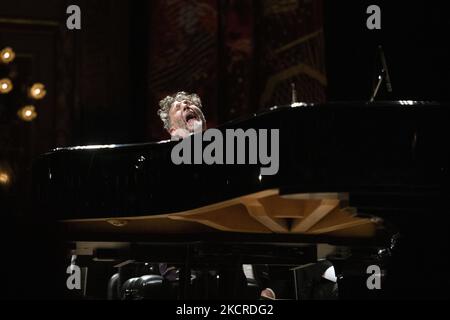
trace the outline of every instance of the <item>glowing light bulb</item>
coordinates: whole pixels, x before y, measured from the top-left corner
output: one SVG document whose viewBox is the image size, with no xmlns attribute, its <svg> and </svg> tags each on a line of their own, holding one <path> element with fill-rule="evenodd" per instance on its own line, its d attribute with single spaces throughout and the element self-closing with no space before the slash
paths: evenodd
<svg viewBox="0 0 450 320">
<path fill-rule="evenodd" d="M 46 92 L 45 87 L 42 83 L 34 83 L 29 90 L 29 96 L 34 99 L 38 100 L 43 98 L 46 96 Z"/>
<path fill-rule="evenodd" d="M 25 121 L 29 122 L 33 120 L 37 117 L 37 114 L 33 105 L 28 105 L 26 106 L 25 106 L 18 111 L 18 117 L 24 121 Z"/>
<path fill-rule="evenodd" d="M 10 92 L 13 88 L 13 85 L 10 79 L 6 78 L 2 79 L 0 79 L 0 94 L 6 94 Z"/>
<path fill-rule="evenodd" d="M 0 51 L 0 62 L 7 64 L 13 61 L 15 57 L 15 52 L 10 47 L 6 47 Z"/>
<path fill-rule="evenodd" d="M 0 172 L 0 183 L 1 185 L 5 185 L 9 184 L 10 180 L 10 179 L 9 175 L 5 172 Z"/>
</svg>

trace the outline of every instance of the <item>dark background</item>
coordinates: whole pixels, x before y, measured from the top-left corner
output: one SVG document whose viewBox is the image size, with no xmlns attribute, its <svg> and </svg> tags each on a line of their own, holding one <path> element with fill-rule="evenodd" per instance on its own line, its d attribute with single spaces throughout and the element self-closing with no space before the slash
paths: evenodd
<svg viewBox="0 0 450 320">
<path fill-rule="evenodd" d="M 30 124 L 17 119 L 15 108 L 22 103 L 20 93 L 8 97 L 0 96 L 0 169 L 7 171 L 11 178 L 8 186 L 0 186 L 0 214 L 6 221 L 2 233 L 6 252 L 14 254 L 5 267 L 26 272 L 27 266 L 16 269 L 21 261 L 33 262 L 27 241 L 36 241 L 44 231 L 33 228 L 22 227 L 23 216 L 45 216 L 45 212 L 35 212 L 29 199 L 33 158 L 53 148 L 74 145 L 143 142 L 168 138 L 156 113 L 158 100 L 168 93 L 179 90 L 197 91 L 202 95 L 209 126 L 215 126 L 237 117 L 245 116 L 274 104 L 290 103 L 290 87 L 288 83 L 279 89 L 283 92 L 266 104 L 261 103 L 264 92 L 264 75 L 268 74 L 267 42 L 266 33 L 279 30 L 287 37 L 297 32 L 296 26 L 283 21 L 274 22 L 263 17 L 262 1 L 252 0 L 235 1 L 229 0 L 208 1 L 216 8 L 218 14 L 211 26 L 214 48 L 208 52 L 212 70 L 205 69 L 206 74 L 198 82 L 192 81 L 182 88 L 183 80 L 155 91 L 152 80 L 156 73 L 155 61 L 152 57 L 165 54 L 158 41 L 158 33 L 167 26 L 159 20 L 160 1 L 90 0 L 69 1 L 65 0 L 20 0 L 12 1 L 0 0 L 0 48 L 11 45 L 17 54 L 15 65 L 23 82 L 44 82 L 48 93 L 44 100 L 37 103 L 38 117 Z M 309 6 L 313 15 L 306 14 L 308 25 L 323 26 L 323 41 L 314 45 L 316 66 L 326 77 L 326 85 L 321 85 L 308 78 L 296 79 L 300 99 L 310 102 L 341 101 L 367 101 L 370 97 L 374 78 L 377 74 L 376 47 L 383 44 L 394 91 L 389 96 L 383 88 L 378 99 L 449 101 L 449 82 L 450 53 L 447 45 L 450 20 L 446 14 L 443 1 L 338 1 L 298 0 L 301 4 Z M 66 9 L 69 4 L 78 4 L 82 11 L 82 30 L 68 31 L 65 26 L 67 16 Z M 382 30 L 366 29 L 366 7 L 378 3 L 382 12 Z M 250 46 L 242 57 L 229 48 L 229 43 L 236 43 L 240 39 L 249 40 Z M 190 67 L 194 69 L 204 67 L 204 61 Z M 232 64 L 237 56 L 239 64 Z"/>
<path fill-rule="evenodd" d="M 444 1 L 416 1 L 412 2 L 402 1 L 355 1 L 350 4 L 333 1 L 326 1 L 325 10 L 326 49 L 328 88 L 328 100 L 363 100 L 367 99 L 371 87 L 375 61 L 376 44 L 381 44 L 384 49 L 389 69 L 393 87 L 393 95 L 388 98 L 399 100 L 425 100 L 448 101 L 449 97 L 448 89 L 450 64 L 448 59 L 450 55 L 449 47 L 446 43 L 450 30 L 450 20 L 445 16 Z M 381 7 L 382 15 L 382 29 L 374 31 L 365 28 L 365 15 L 361 14 L 369 4 L 377 4 Z"/>
</svg>

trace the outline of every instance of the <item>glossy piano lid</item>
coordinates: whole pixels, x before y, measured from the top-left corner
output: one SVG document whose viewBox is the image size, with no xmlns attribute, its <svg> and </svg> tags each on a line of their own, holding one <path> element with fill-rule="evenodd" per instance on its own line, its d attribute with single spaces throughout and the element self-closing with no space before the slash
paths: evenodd
<svg viewBox="0 0 450 320">
<path fill-rule="evenodd" d="M 287 105 L 273 106 L 269 108 L 262 109 L 255 113 L 234 119 L 216 127 L 218 128 L 225 128 L 229 126 L 235 126 L 239 123 L 265 114 L 293 108 L 304 108 L 343 107 L 404 107 L 441 106 L 441 103 L 434 101 L 399 100 L 392 100 L 390 101 L 376 101 L 372 102 L 364 101 L 331 101 L 323 103 L 313 103 L 299 102 Z M 74 146 L 58 148 L 53 149 L 45 154 L 61 151 L 88 150 L 95 150 L 108 149 L 141 147 L 146 145 L 165 144 L 170 143 L 171 139 L 145 143 L 125 144 L 116 144 L 94 145 L 90 145 Z"/>
<path fill-rule="evenodd" d="M 376 101 L 372 102 L 364 101 L 331 101 L 326 103 L 326 105 L 352 106 L 437 106 L 442 104 L 436 101 L 429 101 L 407 100 L 385 100 L 383 101 Z"/>
<path fill-rule="evenodd" d="M 173 142 L 169 139 L 167 140 L 162 140 L 153 142 L 139 143 L 120 144 L 88 145 L 72 146 L 55 148 L 48 152 L 43 155 L 61 151 L 65 151 L 86 150 L 97 150 L 108 149 L 127 148 L 142 147 L 154 145 L 165 144 Z"/>
<path fill-rule="evenodd" d="M 328 101 L 324 103 L 313 103 L 299 102 L 291 104 L 270 107 L 268 110 L 275 110 L 285 108 L 310 107 L 325 106 L 336 106 L 343 107 L 347 106 L 352 107 L 359 106 L 363 107 L 378 106 L 438 106 L 442 103 L 435 101 L 429 101 L 407 100 L 386 100 L 384 101 L 376 101 L 372 102 L 366 101 Z"/>
</svg>

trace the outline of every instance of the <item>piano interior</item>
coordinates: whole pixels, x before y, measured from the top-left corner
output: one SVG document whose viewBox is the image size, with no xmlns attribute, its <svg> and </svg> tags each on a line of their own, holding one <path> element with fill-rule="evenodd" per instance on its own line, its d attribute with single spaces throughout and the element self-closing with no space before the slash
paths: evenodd
<svg viewBox="0 0 450 320">
<path fill-rule="evenodd" d="M 348 206 L 348 195 L 342 194 L 294 194 L 283 196 L 279 196 L 279 190 L 273 189 L 244 196 L 195 209 L 161 215 L 156 214 L 136 217 L 122 217 L 95 219 L 64 220 L 67 229 L 76 232 L 89 232 L 122 233 L 135 233 L 139 234 L 152 233 L 178 233 L 211 232 L 218 231 L 248 233 L 286 233 L 370 238 L 374 237 L 379 223 L 376 219 L 358 217 L 356 209 Z"/>
</svg>

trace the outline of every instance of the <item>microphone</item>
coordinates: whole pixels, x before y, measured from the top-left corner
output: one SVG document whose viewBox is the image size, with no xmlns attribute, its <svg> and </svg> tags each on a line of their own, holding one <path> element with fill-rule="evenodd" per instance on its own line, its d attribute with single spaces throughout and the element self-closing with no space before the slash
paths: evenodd
<svg viewBox="0 0 450 320">
<path fill-rule="evenodd" d="M 388 69 L 384 53 L 383 49 L 381 45 L 378 46 L 378 47 L 382 65 L 382 73 L 384 74 L 385 78 L 387 91 L 391 93 L 392 91 L 392 84 L 390 78 Z"/>
</svg>

